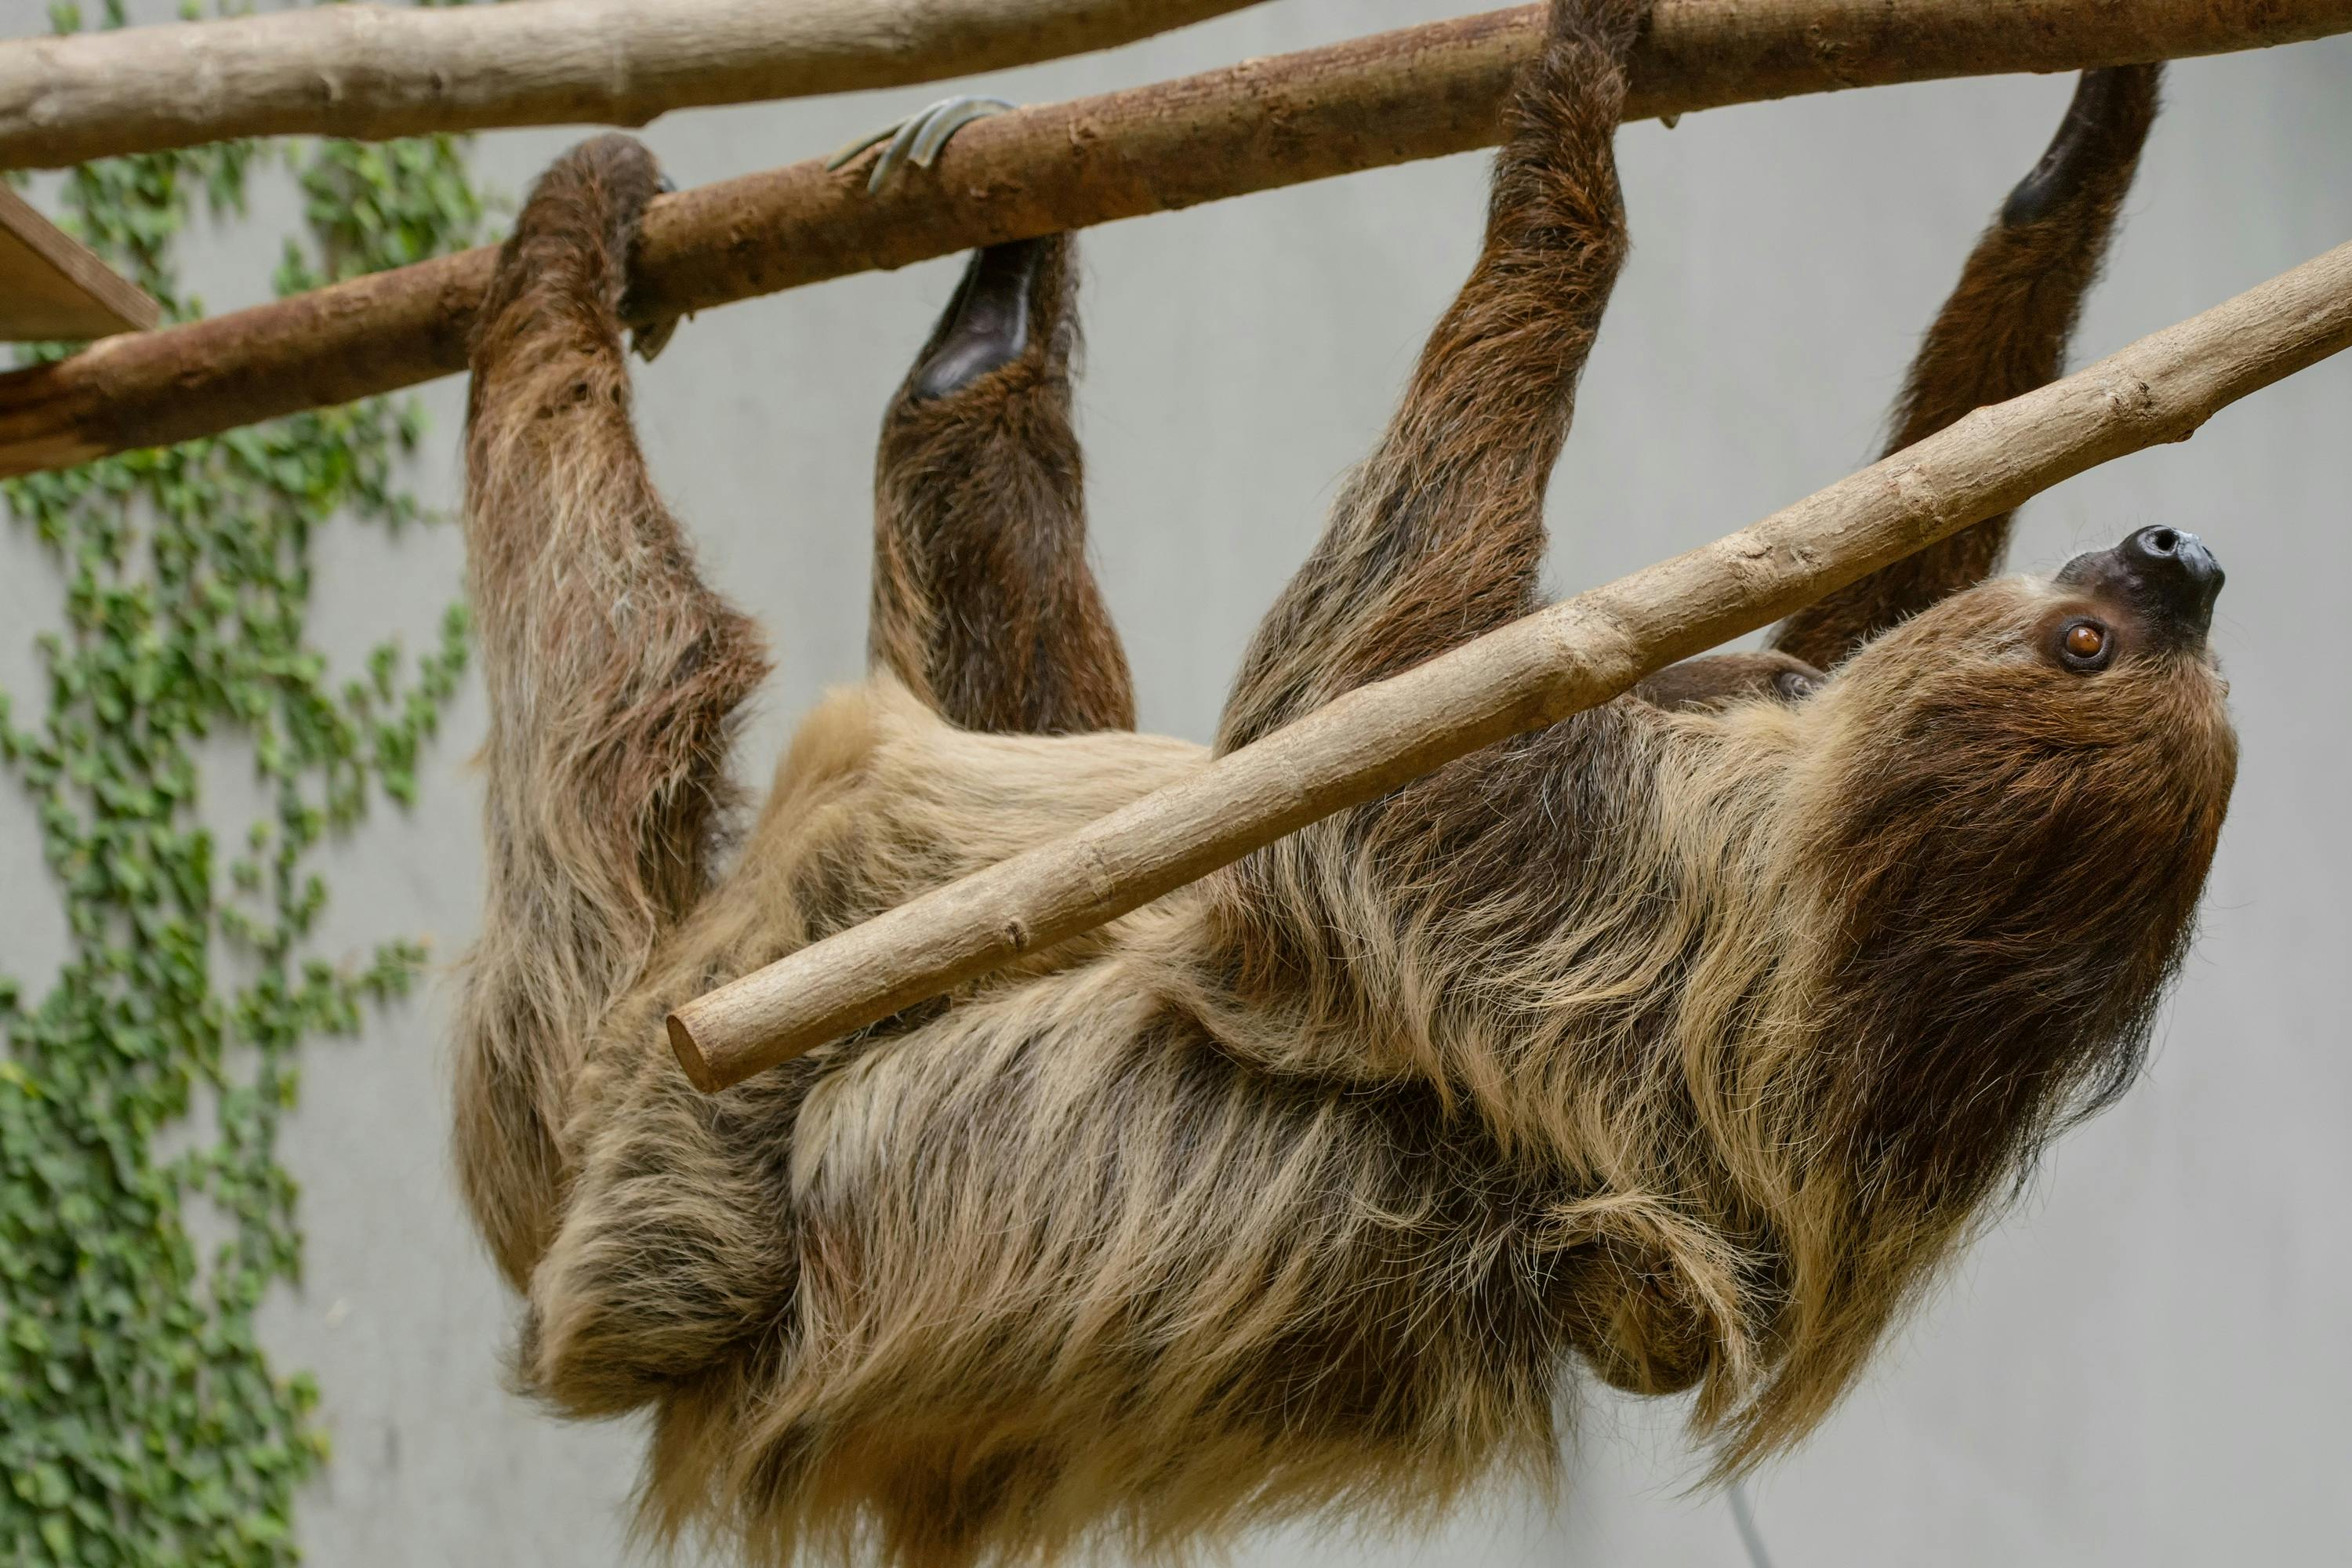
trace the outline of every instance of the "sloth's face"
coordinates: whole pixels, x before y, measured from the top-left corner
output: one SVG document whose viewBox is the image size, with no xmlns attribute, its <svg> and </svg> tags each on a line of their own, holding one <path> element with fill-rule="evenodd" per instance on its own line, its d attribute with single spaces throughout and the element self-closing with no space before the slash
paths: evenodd
<svg viewBox="0 0 2352 1568">
<path fill-rule="evenodd" d="M 1824 689 L 1851 721 L 1867 718 L 1884 741 L 1907 734 L 1974 752 L 1982 745 L 2009 745 L 2045 756 L 2049 751 L 2168 753 L 2170 761 L 2202 766 L 2230 748 L 2226 692 L 2207 637 L 2224 574 L 2213 553 L 2195 535 L 2161 526 L 2137 530 L 2112 549 L 2080 555 L 2049 578 L 2000 578 L 1949 598 L 1861 649 Z"/>
<path fill-rule="evenodd" d="M 2206 637 L 2223 574 L 2210 552 L 2190 534 L 2153 527 L 2137 531 L 2113 549 L 2080 556 L 2053 576 L 2000 578 L 1951 596 L 1861 648 L 1801 706 L 1816 769 L 1799 805 L 1829 844 L 1876 853 L 1921 854 L 1981 877 L 1987 865 L 2029 872 L 2122 918 L 2150 897 L 2145 876 L 2194 891 L 2235 780 L 2236 745 L 2222 680 Z M 1952 892 L 1962 902 L 1985 896 L 1963 885 Z"/>
<path fill-rule="evenodd" d="M 1781 799 L 1832 936 L 1822 967 L 1831 1037 L 1861 1042 L 1835 1090 L 1881 1178 L 1969 1200 L 2058 1116 L 2104 1101 L 2129 1082 L 2165 983 L 2183 952 L 2232 789 L 2236 751 L 2221 680 L 2206 640 L 2221 571 L 2200 543 L 2179 531 L 2146 529 L 2048 577 L 2002 578 L 1951 596 L 1864 647 L 1793 711 L 1798 763 Z"/>
<path fill-rule="evenodd" d="M 2050 581 L 2057 602 L 2040 637 L 2047 656 L 2059 668 L 2076 675 L 2096 675 L 2122 660 L 2191 658 L 2211 662 L 2206 644 L 2214 605 L 2226 577 L 2217 560 L 2197 536 L 2158 525 L 2137 531 L 2111 550 L 2078 555 Z"/>
</svg>

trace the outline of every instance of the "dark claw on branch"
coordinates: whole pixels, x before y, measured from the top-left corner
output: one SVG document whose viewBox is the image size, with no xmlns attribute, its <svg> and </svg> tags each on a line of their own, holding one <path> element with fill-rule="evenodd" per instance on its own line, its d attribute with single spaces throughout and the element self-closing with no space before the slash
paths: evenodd
<svg viewBox="0 0 2352 1568">
<path fill-rule="evenodd" d="M 631 349 L 642 360 L 648 363 L 654 361 L 667 344 L 684 317 L 671 316 L 633 330 L 630 341 Z M 675 181 L 665 171 L 656 177 L 656 190 L 663 195 L 675 194 L 678 188 Z"/>
<path fill-rule="evenodd" d="M 2084 72 L 2067 112 L 2046 152 L 2032 172 L 2013 189 L 2002 209 L 2002 223 L 2015 227 L 2048 216 L 2078 195 L 2099 175 L 2129 164 L 2137 155 L 2155 112 L 2155 88 L 2158 66 L 2127 66 L 2095 69 Z"/>
<path fill-rule="evenodd" d="M 950 307 L 951 321 L 939 347 L 926 359 L 915 375 L 914 395 L 925 400 L 949 395 L 1018 358 L 1029 346 L 1032 293 L 1038 272 L 1054 240 L 1032 238 L 992 247 L 974 253 Z"/>
</svg>

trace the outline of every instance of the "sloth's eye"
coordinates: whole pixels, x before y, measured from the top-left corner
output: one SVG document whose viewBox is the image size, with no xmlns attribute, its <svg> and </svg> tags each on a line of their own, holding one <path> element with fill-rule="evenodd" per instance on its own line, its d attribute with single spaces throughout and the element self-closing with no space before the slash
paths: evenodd
<svg viewBox="0 0 2352 1568">
<path fill-rule="evenodd" d="M 2077 618 L 2068 622 L 2062 627 L 2058 640 L 2061 662 L 2075 671 L 2087 673 L 2104 668 L 2110 660 L 2112 653 L 2112 638 L 2107 627 L 2097 621 L 2086 618 Z"/>
</svg>

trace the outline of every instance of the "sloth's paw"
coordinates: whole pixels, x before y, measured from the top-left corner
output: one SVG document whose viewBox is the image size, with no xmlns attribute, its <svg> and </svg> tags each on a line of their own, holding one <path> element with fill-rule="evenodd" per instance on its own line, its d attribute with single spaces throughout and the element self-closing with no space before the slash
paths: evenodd
<svg viewBox="0 0 2352 1568">
<path fill-rule="evenodd" d="M 1554 0 L 1549 20 L 1549 28 L 1554 38 L 1589 43 L 1622 67 L 1649 20 L 1654 0 Z"/>
<path fill-rule="evenodd" d="M 1057 300 L 1066 298 L 1054 278 L 1045 276 L 1066 265 L 1067 239 L 1057 236 L 996 245 L 973 253 L 936 346 L 914 374 L 913 394 L 918 402 L 950 395 L 1027 353 L 1041 328 L 1050 334 Z M 1048 319 L 1037 321 L 1041 277 L 1045 281 L 1043 308 Z"/>
</svg>

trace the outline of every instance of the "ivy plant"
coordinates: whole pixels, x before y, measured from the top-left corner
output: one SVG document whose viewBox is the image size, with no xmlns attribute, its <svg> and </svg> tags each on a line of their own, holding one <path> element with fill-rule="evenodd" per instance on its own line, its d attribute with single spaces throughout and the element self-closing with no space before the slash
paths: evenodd
<svg viewBox="0 0 2352 1568">
<path fill-rule="evenodd" d="M 295 1185 L 278 1152 L 306 1041 L 354 1031 L 366 1009 L 407 989 L 423 958 L 415 942 L 392 941 L 353 966 L 326 963 L 308 941 L 329 895 L 313 862 L 328 837 L 355 829 L 379 800 L 414 801 L 418 763 L 466 662 L 466 616 L 454 605 L 415 658 L 388 644 L 339 681 L 310 626 L 313 542 L 331 521 L 402 529 L 429 519 L 403 482 L 423 421 L 414 402 L 379 399 L 0 485 L 17 545 L 46 552 L 61 584 L 63 632 L 39 640 L 47 690 L 0 694 L 0 761 L 37 821 L 49 879 L 5 889 L 13 910 L 59 900 L 69 952 L 54 975 L 11 974 L 0 953 L 0 1562 L 86 1567 L 291 1563 L 297 1489 L 328 1457 L 311 1377 L 278 1367 L 256 1338 L 257 1307 L 300 1268 Z M 162 301 L 173 322 L 203 314 L 177 282 L 175 243 L 200 207 L 223 225 L 245 224 L 248 177 L 283 160 L 305 195 L 305 223 L 281 245 L 275 286 L 286 293 L 472 244 L 484 221 L 459 141 L 436 136 L 372 146 L 336 141 L 231 144 L 100 161 L 72 171 L 57 202 L 63 224 Z M 233 841 L 217 842 L 197 810 L 209 784 L 198 755 L 249 769 L 267 810 Z M 193 1205 L 219 1215 L 217 1245 L 192 1239 Z M 85 25 L 76 7 L 50 11 L 60 32 Z M 109 0 L 99 25 L 123 26 L 120 0 Z"/>
</svg>

